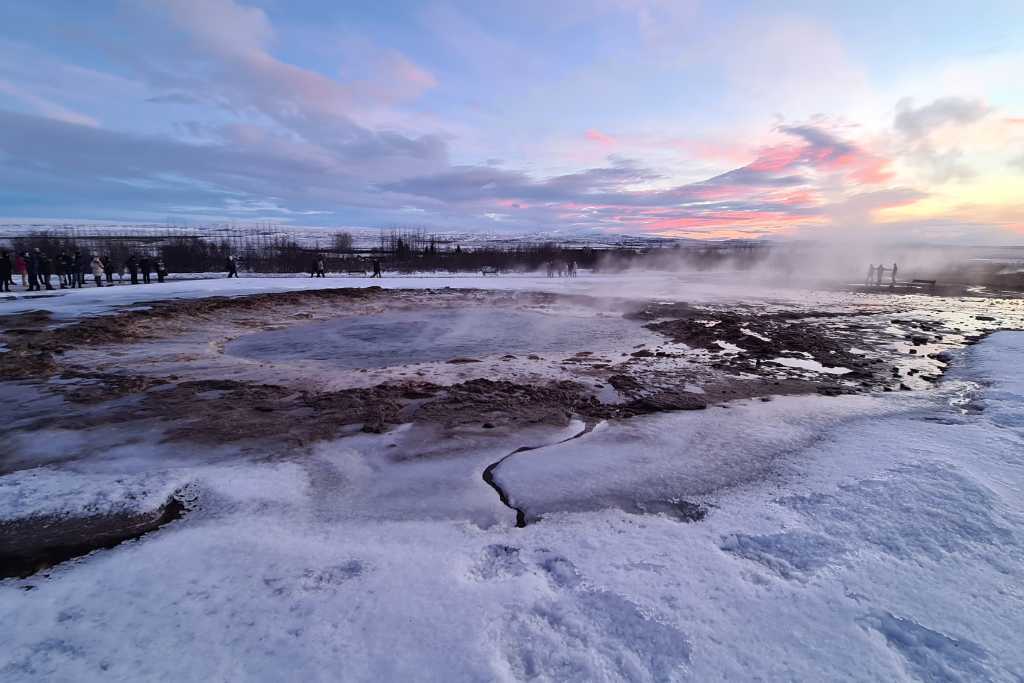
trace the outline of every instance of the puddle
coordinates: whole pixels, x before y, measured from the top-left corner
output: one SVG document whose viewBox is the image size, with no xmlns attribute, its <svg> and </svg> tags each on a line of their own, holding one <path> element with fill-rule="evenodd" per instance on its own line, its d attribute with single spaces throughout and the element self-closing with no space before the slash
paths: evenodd
<svg viewBox="0 0 1024 683">
<path fill-rule="evenodd" d="M 658 342 L 662 340 L 635 322 L 618 317 L 582 317 L 515 310 L 488 309 L 471 311 L 431 310 L 341 318 L 243 336 L 227 344 L 225 354 L 259 360 L 307 360 L 326 361 L 343 368 L 376 368 L 415 363 L 448 361 L 454 359 L 471 359 L 499 354 L 547 353 L 609 350 L 628 347 L 640 342 Z"/>
</svg>

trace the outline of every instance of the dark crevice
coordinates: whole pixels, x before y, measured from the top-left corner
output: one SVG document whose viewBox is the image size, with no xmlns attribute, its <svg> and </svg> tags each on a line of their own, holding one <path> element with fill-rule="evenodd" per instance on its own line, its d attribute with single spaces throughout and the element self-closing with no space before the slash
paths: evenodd
<svg viewBox="0 0 1024 683">
<path fill-rule="evenodd" d="M 177 492 L 163 505 L 152 511 L 144 513 L 96 515 L 88 517 L 68 517 L 46 516 L 0 522 L 0 579 L 13 578 L 24 578 L 67 561 L 101 549 L 111 549 L 124 542 L 136 539 L 182 517 L 188 508 Z"/>
<path fill-rule="evenodd" d="M 509 453 L 485 468 L 482 477 L 484 481 L 496 491 L 502 503 L 516 513 L 516 528 L 524 528 L 528 524 L 526 512 L 522 509 L 512 504 L 506 491 L 494 480 L 494 472 L 504 461 L 513 456 L 523 452 L 536 450 L 565 443 L 583 436 L 590 431 L 594 425 L 588 422 L 580 432 L 555 443 L 535 446 L 522 446 Z"/>
</svg>

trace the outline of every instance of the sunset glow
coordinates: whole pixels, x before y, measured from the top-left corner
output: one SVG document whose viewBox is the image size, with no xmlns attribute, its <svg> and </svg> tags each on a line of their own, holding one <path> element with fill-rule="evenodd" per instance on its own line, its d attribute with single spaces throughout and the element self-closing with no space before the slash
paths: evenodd
<svg viewBox="0 0 1024 683">
<path fill-rule="evenodd" d="M 775 13 L 755 4 L 602 0 L 592 3 L 287 3 L 234 0 L 160 0 L 86 6 L 75 2 L 9 3 L 0 11 L 4 59 L 0 68 L 0 215 L 3 219 L 198 223 L 224 221 L 377 228 L 412 225 L 437 230 L 519 233 L 584 231 L 712 238 L 812 235 L 823 226 L 864 231 L 877 224 L 935 241 L 1015 242 L 1024 231 L 1024 56 L 1024 10 L 1018 2 L 987 3 L 985 13 L 960 3 L 869 3 L 855 8 L 796 2 Z"/>
</svg>

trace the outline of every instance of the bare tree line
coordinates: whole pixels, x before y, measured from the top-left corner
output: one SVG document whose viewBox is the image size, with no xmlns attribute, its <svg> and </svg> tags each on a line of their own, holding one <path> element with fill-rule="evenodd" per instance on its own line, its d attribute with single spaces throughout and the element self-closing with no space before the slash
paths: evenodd
<svg viewBox="0 0 1024 683">
<path fill-rule="evenodd" d="M 54 228 L 0 238 L 19 254 L 36 249 L 50 255 L 78 252 L 109 257 L 116 268 L 124 264 L 131 256 L 161 259 L 169 272 L 198 273 L 224 271 L 228 256 L 234 256 L 243 271 L 258 273 L 286 273 L 309 272 L 316 261 L 322 260 L 329 272 L 368 272 L 371 260 L 379 260 L 386 271 L 406 273 L 430 271 L 467 272 L 486 268 L 506 272 L 539 271 L 549 264 L 573 263 L 580 268 L 596 270 L 619 270 L 629 268 L 675 268 L 712 269 L 728 261 L 740 269 L 762 261 L 767 250 L 756 245 L 709 245 L 661 248 L 576 246 L 546 241 L 495 245 L 475 245 L 466 248 L 450 237 L 412 229 L 382 230 L 374 246 L 357 248 L 351 234 L 345 231 L 324 231 L 312 244 L 302 243 L 285 232 L 268 229 L 228 229 L 205 235 L 178 229 L 134 229 L 121 232 L 67 228 Z"/>
</svg>

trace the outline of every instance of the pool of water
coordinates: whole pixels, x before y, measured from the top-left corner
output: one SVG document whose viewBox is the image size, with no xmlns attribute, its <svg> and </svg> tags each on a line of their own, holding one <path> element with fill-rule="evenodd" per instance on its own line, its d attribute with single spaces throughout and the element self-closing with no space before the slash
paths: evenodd
<svg viewBox="0 0 1024 683">
<path fill-rule="evenodd" d="M 243 336 L 229 343 L 224 351 L 228 354 L 258 360 L 308 360 L 327 361 L 344 368 L 373 368 L 416 363 L 511 354 L 627 351 L 636 345 L 662 343 L 664 339 L 643 328 L 639 323 L 618 317 L 561 315 L 518 310 L 491 309 L 467 311 L 441 309 L 340 318 Z"/>
</svg>

